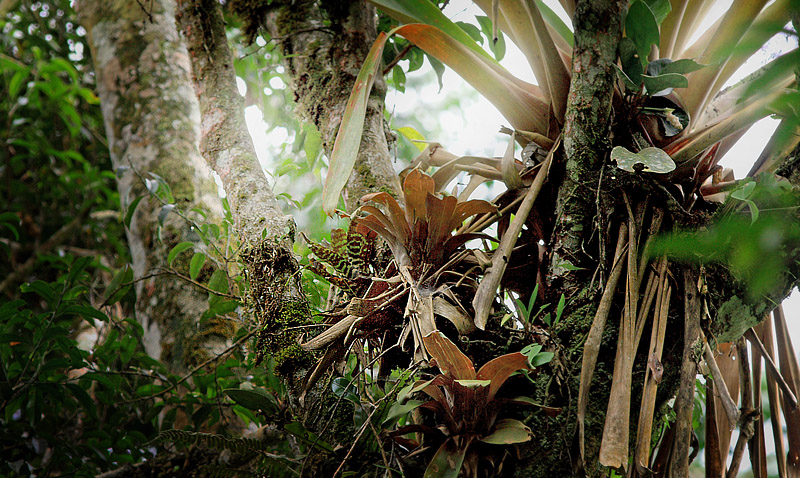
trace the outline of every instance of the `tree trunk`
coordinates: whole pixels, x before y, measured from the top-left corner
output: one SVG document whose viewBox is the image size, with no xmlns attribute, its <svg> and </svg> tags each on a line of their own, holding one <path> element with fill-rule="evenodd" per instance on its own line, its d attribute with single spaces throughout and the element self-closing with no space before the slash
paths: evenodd
<svg viewBox="0 0 800 478">
<path fill-rule="evenodd" d="M 164 361 L 174 370 L 184 370 L 202 362 L 224 347 L 227 338 L 210 324 L 198 329 L 200 316 L 208 308 L 207 293 L 164 272 L 168 270 L 167 255 L 174 245 L 187 240 L 193 241 L 198 251 L 205 247 L 190 223 L 173 213 L 167 215 L 162 227 L 158 227 L 162 203 L 145 191 L 144 180 L 154 181 L 158 175 L 170 186 L 177 209 L 195 219 L 200 217 L 191 209 L 198 208 L 208 214 L 206 222 L 219 222 L 222 217 L 221 204 L 211 172 L 199 152 L 200 113 L 190 78 L 191 62 L 175 28 L 174 3 L 168 0 L 141 3 L 119 0 L 104 2 L 84 0 L 75 5 L 81 21 L 88 33 L 112 161 L 115 168 L 120 172 L 118 187 L 125 211 L 140 194 L 145 196 L 136 209 L 127 232 L 136 283 L 136 317 L 145 329 L 144 343 L 148 354 Z M 177 270 L 185 273 L 190 255 L 182 254 L 174 264 Z M 207 265 L 198 280 L 202 280 L 211 268 Z"/>
<path fill-rule="evenodd" d="M 363 61 L 377 36 L 375 8 L 363 0 L 348 2 L 301 0 L 278 8 L 265 18 L 256 19 L 259 23 L 264 22 L 273 40 L 281 44 L 290 85 L 294 92 L 298 115 L 303 119 L 314 124 L 320 132 L 326 154 L 330 155 L 348 99 Z M 360 198 L 365 194 L 382 190 L 399 197 L 400 183 L 392 165 L 387 139 L 390 134 L 383 115 L 386 84 L 380 74 L 376 79 L 368 104 L 360 148 L 352 174 L 349 179 L 344 194 L 345 207 L 349 212 L 358 207 Z M 233 1 L 232 8 L 236 11 L 238 4 L 247 2 Z M 322 26 L 325 20 L 330 22 L 330 26 Z"/>
<path fill-rule="evenodd" d="M 293 253 L 295 226 L 293 219 L 282 212 L 259 162 L 244 120 L 244 102 L 236 86 L 232 55 L 227 39 L 221 5 L 215 0 L 180 0 L 178 19 L 187 42 L 192 62 L 193 76 L 202 115 L 201 151 L 211 167 L 220 175 L 230 205 L 237 235 L 243 246 L 240 256 L 250 285 L 247 300 L 253 306 L 260 329 L 258 357 L 273 356 L 277 366 L 293 383 L 298 392 L 306 369 L 315 362 L 313 355 L 300 349 L 298 341 L 300 327 L 310 321 L 310 310 L 301 285 L 297 262 Z"/>
</svg>

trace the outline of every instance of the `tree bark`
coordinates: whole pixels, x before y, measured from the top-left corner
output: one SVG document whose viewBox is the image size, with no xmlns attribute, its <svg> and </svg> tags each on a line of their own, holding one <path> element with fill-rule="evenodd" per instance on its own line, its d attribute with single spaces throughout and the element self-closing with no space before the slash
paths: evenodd
<svg viewBox="0 0 800 478">
<path fill-rule="evenodd" d="M 298 265 L 293 253 L 295 226 L 293 219 L 282 212 L 270 185 L 257 158 L 256 151 L 245 124 L 243 99 L 237 89 L 231 51 L 227 39 L 221 5 L 215 0 L 179 0 L 179 20 L 182 32 L 187 40 L 193 71 L 193 78 L 202 113 L 201 150 L 208 163 L 220 176 L 229 202 L 237 234 L 243 245 L 241 257 L 249 282 L 248 301 L 253 307 L 261 329 L 257 354 L 261 357 L 272 355 L 283 372 L 299 386 L 305 369 L 314 362 L 312 354 L 302 351 L 298 344 L 298 332 L 290 331 L 310 321 L 310 310 L 299 279 Z"/>
<path fill-rule="evenodd" d="M 192 208 L 199 208 L 208 214 L 208 222 L 218 222 L 222 216 L 221 203 L 210 171 L 199 152 L 199 110 L 189 74 L 191 67 L 187 51 L 180 41 L 174 22 L 174 2 L 167 0 L 139 3 L 122 0 L 102 2 L 84 0 L 75 4 L 80 20 L 88 34 L 112 161 L 115 168 L 129 168 L 120 175 L 118 186 L 124 210 L 137 195 L 146 194 L 141 178 L 152 179 L 149 174 L 157 174 L 170 186 L 178 209 L 191 216 Z M 162 204 L 153 197 L 145 197 L 137 207 L 127 232 L 136 283 L 136 316 L 145 329 L 144 343 L 148 354 L 164 361 L 174 370 L 183 370 L 199 363 L 224 347 L 227 338 L 212 330 L 198 329 L 199 317 L 208 307 L 206 293 L 170 275 L 158 274 L 168 269 L 167 256 L 174 244 L 191 239 L 199 250 L 204 247 L 189 223 L 172 213 L 167 216 L 161 232 L 157 234 L 158 217 Z M 174 264 L 185 269 L 187 262 L 181 258 Z"/>
<path fill-rule="evenodd" d="M 320 132 L 326 154 L 330 156 L 349 96 L 361 66 L 377 36 L 375 8 L 362 0 L 347 2 L 302 0 L 280 7 L 268 16 L 266 26 L 273 39 L 281 44 L 290 85 L 294 92 L 297 105 L 296 112 L 304 120 L 314 124 Z M 388 131 L 383 114 L 386 83 L 380 75 L 376 78 L 368 104 L 361 143 L 353 173 L 348 181 L 344 196 L 346 210 L 351 211 L 357 207 L 363 194 L 383 190 L 399 198 L 401 189 L 398 177 L 393 168 L 387 140 Z M 329 20 L 331 26 L 323 26 L 325 20 Z"/>
<path fill-rule="evenodd" d="M 553 247 L 548 277 L 550 282 L 563 280 L 566 290 L 579 290 L 586 279 L 586 273 L 581 274 L 568 265 L 584 267 L 593 260 L 586 254 L 589 239 L 603 219 L 597 203 L 599 177 L 611 146 L 612 100 L 616 74 L 613 66 L 616 62 L 617 50 L 628 2 L 619 0 L 578 1 L 573 21 L 575 28 L 575 45 L 573 51 L 572 76 L 563 131 L 564 139 L 565 177 L 558 191 L 556 207 L 556 222 L 552 238 Z"/>
</svg>

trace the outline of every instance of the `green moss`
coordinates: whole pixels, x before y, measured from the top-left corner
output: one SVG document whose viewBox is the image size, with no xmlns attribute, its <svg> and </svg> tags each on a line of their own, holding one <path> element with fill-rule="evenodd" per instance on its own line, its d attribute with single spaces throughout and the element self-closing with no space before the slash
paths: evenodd
<svg viewBox="0 0 800 478">
<path fill-rule="evenodd" d="M 743 335 L 746 330 L 759 323 L 761 318 L 767 311 L 763 304 L 756 306 L 757 310 L 753 310 L 753 306 L 743 303 L 741 298 L 734 296 L 721 304 L 718 309 L 711 329 L 716 332 L 715 337 L 719 343 L 734 341 Z"/>
<path fill-rule="evenodd" d="M 307 368 L 316 361 L 317 357 L 315 353 L 303 350 L 299 345 L 303 326 L 313 323 L 310 307 L 304 297 L 298 298 L 288 298 L 288 287 L 296 280 L 297 264 L 291 252 L 270 241 L 266 240 L 248 248 L 241 255 L 246 266 L 247 278 L 250 286 L 247 297 L 247 305 L 253 309 L 260 326 L 256 349 L 256 358 L 258 363 L 270 355 L 274 358 L 278 372 L 286 376 Z M 291 235 L 293 230 L 286 233 Z"/>
<path fill-rule="evenodd" d="M 295 4 L 280 9 L 275 21 L 278 31 L 281 36 L 286 36 L 296 31 L 307 27 L 307 23 L 310 17 L 311 2 L 292 2 Z"/>
</svg>

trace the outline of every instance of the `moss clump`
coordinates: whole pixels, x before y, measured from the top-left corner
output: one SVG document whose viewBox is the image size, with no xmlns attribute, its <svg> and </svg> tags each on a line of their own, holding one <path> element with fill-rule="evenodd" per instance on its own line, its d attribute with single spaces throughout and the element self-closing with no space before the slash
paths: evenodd
<svg viewBox="0 0 800 478">
<path fill-rule="evenodd" d="M 305 369 L 316 360 L 315 354 L 304 350 L 299 346 L 300 336 L 304 326 L 312 323 L 310 308 L 304 296 L 294 293 L 301 290 L 297 281 L 298 266 L 291 252 L 277 244 L 266 240 L 242 252 L 242 258 L 246 266 L 246 276 L 250 285 L 247 297 L 247 305 L 253 309 L 261 329 L 257 337 L 256 356 L 257 364 L 270 355 L 274 358 L 277 372 L 288 377 L 298 370 Z"/>
<path fill-rule="evenodd" d="M 294 301 L 284 301 L 281 308 L 270 321 L 264 323 L 258 336 L 257 355 L 257 362 L 268 356 L 272 356 L 275 362 L 277 371 L 284 376 L 291 376 L 293 370 L 306 369 L 312 365 L 317 359 L 316 354 L 302 349 L 299 344 L 299 340 L 301 333 L 301 327 L 310 323 L 310 309 L 306 301 L 300 300 Z"/>
</svg>

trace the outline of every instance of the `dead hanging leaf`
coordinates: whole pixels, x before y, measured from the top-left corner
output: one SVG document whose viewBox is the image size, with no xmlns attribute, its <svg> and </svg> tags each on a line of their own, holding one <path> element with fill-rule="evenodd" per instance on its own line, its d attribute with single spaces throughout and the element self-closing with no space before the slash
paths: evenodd
<svg viewBox="0 0 800 478">
<path fill-rule="evenodd" d="M 648 366 L 654 380 L 657 384 L 660 384 L 663 374 L 663 366 L 662 364 L 655 354 L 651 354 L 648 361 Z"/>
<path fill-rule="evenodd" d="M 445 318 L 454 324 L 460 335 L 467 335 L 474 331 L 475 328 L 473 319 L 463 308 L 452 304 L 443 296 L 438 295 L 433 298 L 433 310 L 434 314 Z"/>
<path fill-rule="evenodd" d="M 611 153 L 611 160 L 617 162 L 617 167 L 624 170 L 632 173 L 641 172 L 647 172 L 663 174 L 673 171 L 676 167 L 675 162 L 671 159 L 669 155 L 659 148 L 651 147 L 643 149 L 637 153 L 632 152 L 623 146 L 616 146 Z"/>
</svg>

